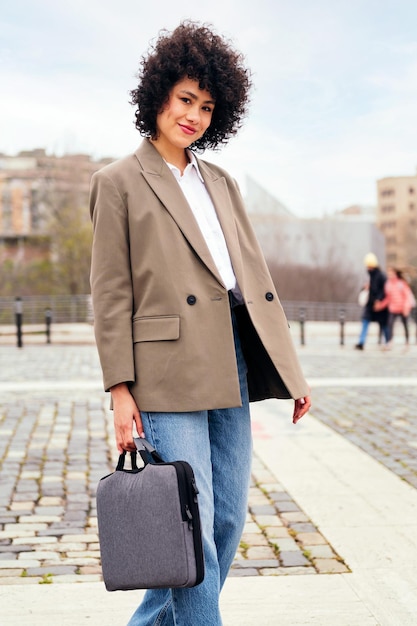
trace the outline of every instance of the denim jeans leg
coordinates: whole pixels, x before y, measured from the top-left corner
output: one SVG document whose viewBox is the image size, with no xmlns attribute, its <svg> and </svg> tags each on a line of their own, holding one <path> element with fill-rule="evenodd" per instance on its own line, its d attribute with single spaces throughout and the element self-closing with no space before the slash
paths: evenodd
<svg viewBox="0 0 417 626">
<path fill-rule="evenodd" d="M 362 326 L 360 335 L 358 343 L 361 345 L 364 345 L 366 341 L 370 320 L 366 319 L 362 319 Z"/>
<path fill-rule="evenodd" d="M 220 576 L 213 530 L 214 524 L 214 505 L 210 443 L 207 411 L 189 413 L 152 413 L 142 412 L 142 418 L 147 439 L 151 442 L 166 461 L 182 459 L 188 461 L 194 470 L 199 493 L 199 504 L 202 527 L 205 564 L 205 578 L 201 584 L 194 588 L 167 590 L 168 596 L 162 597 L 161 590 L 148 590 L 144 601 L 132 617 L 128 626 L 200 626 L 203 621 L 214 626 L 221 626 L 221 621 L 218 602 L 220 590 Z"/>
<path fill-rule="evenodd" d="M 220 587 L 222 588 L 237 550 L 246 518 L 251 470 L 252 444 L 249 403 L 247 383 L 247 368 L 242 352 L 239 338 L 235 327 L 235 344 L 242 402 L 242 406 L 224 410 L 213 410 L 209 412 L 210 439 L 212 456 L 215 522 L 214 529 L 220 572 Z"/>
</svg>

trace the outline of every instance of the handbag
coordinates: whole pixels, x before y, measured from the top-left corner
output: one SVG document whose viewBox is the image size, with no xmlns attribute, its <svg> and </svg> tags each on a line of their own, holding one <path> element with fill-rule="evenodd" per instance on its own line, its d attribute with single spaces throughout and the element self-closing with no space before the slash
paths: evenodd
<svg viewBox="0 0 417 626">
<path fill-rule="evenodd" d="M 184 461 L 165 462 L 146 439 L 134 438 L 135 444 L 144 464 L 138 468 L 136 451 L 131 453 L 131 469 L 125 469 L 126 451 L 120 454 L 116 470 L 99 481 L 96 494 L 97 506 L 98 531 L 104 583 L 108 591 L 138 589 L 192 587 L 201 583 L 204 577 L 204 562 L 200 519 L 197 496 L 198 492 L 193 471 L 190 465 Z"/>
<path fill-rule="evenodd" d="M 363 307 L 368 303 L 369 297 L 369 289 L 367 288 L 363 288 L 360 292 L 358 296 L 358 304 Z"/>
</svg>

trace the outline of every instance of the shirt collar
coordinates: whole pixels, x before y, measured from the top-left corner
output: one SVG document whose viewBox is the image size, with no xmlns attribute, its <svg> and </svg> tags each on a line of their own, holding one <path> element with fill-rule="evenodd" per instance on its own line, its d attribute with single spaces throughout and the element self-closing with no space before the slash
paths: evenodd
<svg viewBox="0 0 417 626">
<path fill-rule="evenodd" d="M 189 172 L 194 168 L 201 182 L 204 184 L 204 180 L 199 169 L 197 160 L 194 154 L 191 150 L 187 149 L 186 151 L 189 161 L 189 162 L 184 171 L 184 175 Z M 166 161 L 168 166 L 178 181 L 181 179 L 180 169 L 170 163 Z"/>
</svg>

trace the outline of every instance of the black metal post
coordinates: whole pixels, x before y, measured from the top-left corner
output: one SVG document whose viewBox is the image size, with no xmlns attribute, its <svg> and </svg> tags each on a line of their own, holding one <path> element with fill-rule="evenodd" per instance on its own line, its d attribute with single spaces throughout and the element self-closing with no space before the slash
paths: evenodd
<svg viewBox="0 0 417 626">
<path fill-rule="evenodd" d="M 305 326 L 306 314 L 306 310 L 304 307 L 300 307 L 299 312 L 300 332 L 300 342 L 303 347 L 305 344 Z"/>
<path fill-rule="evenodd" d="M 52 312 L 50 308 L 46 308 L 48 309 L 45 309 L 45 315 L 46 335 L 46 340 L 47 344 L 51 344 L 51 328 L 52 316 Z"/>
<path fill-rule="evenodd" d="M 340 345 L 344 347 L 345 332 L 344 334 L 345 329 L 345 326 L 346 312 L 344 308 L 340 308 L 339 311 L 340 331 Z"/>
<path fill-rule="evenodd" d="M 21 297 L 16 297 L 15 300 L 14 310 L 15 312 L 16 332 L 17 338 L 17 347 L 22 349 L 23 345 L 22 334 L 23 310 L 23 305 Z"/>
</svg>

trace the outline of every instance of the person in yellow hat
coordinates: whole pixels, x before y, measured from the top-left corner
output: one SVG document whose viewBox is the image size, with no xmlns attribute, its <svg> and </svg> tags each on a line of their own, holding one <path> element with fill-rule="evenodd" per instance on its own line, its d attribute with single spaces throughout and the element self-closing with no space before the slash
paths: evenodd
<svg viewBox="0 0 417 626">
<path fill-rule="evenodd" d="M 358 350 L 363 350 L 365 344 L 370 323 L 374 321 L 378 323 L 380 327 L 380 332 L 388 343 L 390 339 L 388 321 L 388 308 L 386 306 L 380 310 L 375 310 L 375 303 L 384 300 L 385 296 L 384 288 L 386 280 L 386 276 L 379 267 L 378 257 L 372 252 L 368 252 L 364 258 L 364 264 L 367 269 L 369 276 L 369 293 L 367 301 L 364 306 L 362 314 L 362 326 L 360 336 L 358 342 L 354 347 Z"/>
</svg>

